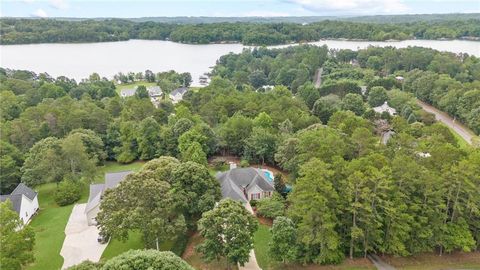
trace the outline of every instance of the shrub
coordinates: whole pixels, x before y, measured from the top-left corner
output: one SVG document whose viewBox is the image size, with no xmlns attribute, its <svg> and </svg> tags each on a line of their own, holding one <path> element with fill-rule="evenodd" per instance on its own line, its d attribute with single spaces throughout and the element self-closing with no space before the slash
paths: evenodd
<svg viewBox="0 0 480 270">
<path fill-rule="evenodd" d="M 275 192 L 271 198 L 265 198 L 258 201 L 256 206 L 257 214 L 264 217 L 272 219 L 275 219 L 276 217 L 284 215 L 285 209 L 285 202 L 283 198 L 279 193 Z"/>
<path fill-rule="evenodd" d="M 81 195 L 82 188 L 81 184 L 70 180 L 63 180 L 59 185 L 56 191 L 55 190 L 54 198 L 55 202 L 60 206 L 65 206 L 71 204 L 72 204 L 80 199 Z"/>
<path fill-rule="evenodd" d="M 240 167 L 245 168 L 245 167 L 249 167 L 250 165 L 248 160 L 242 159 L 240 162 Z"/>
<path fill-rule="evenodd" d="M 258 203 L 258 201 L 253 199 L 251 200 L 249 201 L 251 202 L 249 202 L 251 206 L 252 207 L 256 207 Z"/>
<path fill-rule="evenodd" d="M 183 234 L 178 235 L 173 246 L 171 250 L 174 254 L 178 256 L 182 256 L 187 246 L 189 238 L 189 234 L 187 233 Z"/>
<path fill-rule="evenodd" d="M 167 252 L 163 252 L 155 250 L 130 250 L 115 257 L 106 262 L 102 269 L 103 270 L 145 270 L 149 269 L 162 270 L 195 270 L 179 257 L 173 253 L 168 251 Z"/>
<path fill-rule="evenodd" d="M 84 261 L 81 263 L 70 267 L 66 270 L 100 270 L 101 268 L 101 264 L 99 263 L 94 263 L 90 261 L 86 260 L 88 261 Z"/>
</svg>

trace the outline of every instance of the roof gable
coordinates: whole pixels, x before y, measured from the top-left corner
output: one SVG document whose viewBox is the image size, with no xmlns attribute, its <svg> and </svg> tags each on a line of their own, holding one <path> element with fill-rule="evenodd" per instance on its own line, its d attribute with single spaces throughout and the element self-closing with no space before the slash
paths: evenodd
<svg viewBox="0 0 480 270">
<path fill-rule="evenodd" d="M 23 194 L 14 194 L 12 195 L 0 195 L 0 200 L 1 202 L 5 202 L 6 200 L 10 200 L 12 204 L 12 209 L 19 214 L 21 209 L 22 200 Z"/>
<path fill-rule="evenodd" d="M 247 202 L 244 191 L 248 191 L 247 192 L 256 186 L 264 191 L 274 191 L 274 187 L 266 178 L 262 170 L 251 168 L 235 168 L 223 173 L 220 173 L 216 176 L 221 186 L 222 196 L 231 198 L 235 200 L 240 201 Z"/>
<path fill-rule="evenodd" d="M 21 183 L 12 191 L 11 195 L 23 194 L 24 195 L 29 199 L 32 200 L 37 196 L 37 192 L 36 192 L 24 184 L 22 183 Z"/>
</svg>

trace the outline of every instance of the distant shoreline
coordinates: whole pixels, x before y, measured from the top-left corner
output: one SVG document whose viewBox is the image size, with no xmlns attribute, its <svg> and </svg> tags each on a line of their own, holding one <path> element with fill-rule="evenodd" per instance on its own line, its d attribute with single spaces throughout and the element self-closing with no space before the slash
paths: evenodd
<svg viewBox="0 0 480 270">
<path fill-rule="evenodd" d="M 204 43 L 190 43 L 184 42 L 174 41 L 167 39 L 131 39 L 119 40 L 111 41 L 113 40 L 101 41 L 75 42 L 53 42 L 31 43 L 26 43 L 4 44 L 0 42 L 0 46 L 36 45 L 55 44 L 65 45 L 74 44 L 84 44 L 107 43 L 111 43 L 131 41 L 139 40 L 144 41 L 165 41 L 179 44 L 190 45 L 214 45 L 231 44 L 235 44 L 242 45 L 246 47 L 269 47 L 291 45 L 297 45 L 310 44 L 315 42 L 330 41 L 336 41 L 359 42 L 389 42 L 393 43 L 416 40 L 425 41 L 467 41 L 480 42 L 480 37 L 462 37 L 464 38 L 452 39 L 443 38 L 437 39 L 421 39 L 417 38 L 397 40 L 398 39 L 380 40 L 357 39 L 339 38 L 326 38 L 317 40 L 303 41 L 298 42 L 292 41 L 288 43 L 271 44 L 267 45 L 253 44 L 244 44 L 238 41 L 227 41 Z"/>
</svg>

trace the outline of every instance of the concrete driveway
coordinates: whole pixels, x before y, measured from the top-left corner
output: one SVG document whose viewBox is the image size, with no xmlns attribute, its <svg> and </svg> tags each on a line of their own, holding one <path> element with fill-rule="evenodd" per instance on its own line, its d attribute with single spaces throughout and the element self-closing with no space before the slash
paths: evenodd
<svg viewBox="0 0 480 270">
<path fill-rule="evenodd" d="M 248 262 L 243 266 L 238 265 L 239 270 L 262 270 L 259 266 L 257 262 L 254 250 L 252 249 L 249 254 L 250 257 Z M 248 201 L 245 205 L 244 203 L 245 208 L 253 215 L 254 215 L 254 212 L 249 202 Z"/>
<path fill-rule="evenodd" d="M 94 226 L 88 226 L 86 216 L 84 212 L 85 210 L 86 204 L 78 204 L 74 206 L 65 229 L 65 239 L 60 254 L 64 259 L 62 270 L 80 263 L 85 260 L 89 260 L 93 262 L 98 262 L 107 245 L 108 244 L 99 244 L 97 240 L 100 231 Z"/>
</svg>

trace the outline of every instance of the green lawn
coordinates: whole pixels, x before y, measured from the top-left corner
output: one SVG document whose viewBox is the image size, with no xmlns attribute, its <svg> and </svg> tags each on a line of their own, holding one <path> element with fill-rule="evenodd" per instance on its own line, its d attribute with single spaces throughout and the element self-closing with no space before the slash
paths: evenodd
<svg viewBox="0 0 480 270">
<path fill-rule="evenodd" d="M 60 269 L 63 264 L 63 257 L 61 257 L 60 252 L 65 237 L 64 230 L 71 212 L 73 205 L 63 207 L 59 207 L 53 200 L 53 194 L 56 188 L 56 183 L 43 184 L 37 188 L 40 207 L 38 215 L 34 217 L 30 225 L 35 232 L 36 243 L 34 249 L 35 262 L 25 269 L 34 270 Z"/>
<path fill-rule="evenodd" d="M 131 249 L 141 249 L 144 247 L 144 243 L 140 232 L 132 232 L 130 233 L 129 234 L 129 239 L 125 242 L 120 241 L 116 239 L 112 239 L 109 243 L 107 247 L 102 255 L 102 260 L 107 260 L 116 256 L 122 253 Z"/>
<path fill-rule="evenodd" d="M 120 91 L 123 89 L 133 88 L 140 85 L 144 85 L 145 87 L 154 86 L 157 84 L 154 82 L 138 81 L 140 82 L 128 83 L 124 84 L 120 84 L 116 85 L 116 91 L 120 96 Z"/>
<path fill-rule="evenodd" d="M 131 170 L 136 171 L 140 170 L 140 168 L 146 163 L 143 161 L 135 161 L 131 163 L 127 164 L 123 164 L 116 162 L 111 161 L 107 161 L 104 166 L 98 167 L 97 168 L 97 173 L 94 180 L 92 181 L 95 183 L 103 183 L 104 179 L 105 173 L 109 173 L 116 172 Z"/>
<path fill-rule="evenodd" d="M 270 262 L 268 252 L 269 247 L 269 243 L 271 240 L 271 236 L 270 229 L 271 228 L 266 225 L 262 224 L 260 224 L 258 228 L 258 229 L 254 235 L 254 249 L 257 262 L 262 269 L 269 269 Z"/>
<path fill-rule="evenodd" d="M 130 232 L 128 240 L 124 242 L 116 239 L 112 239 L 109 243 L 107 247 L 102 255 L 101 259 L 106 260 L 110 259 L 122 253 L 132 249 L 144 249 L 144 242 L 142 238 L 142 234 L 139 232 Z M 175 243 L 174 239 L 169 241 L 166 241 L 160 244 L 159 247 L 161 251 L 170 251 Z"/>
</svg>

